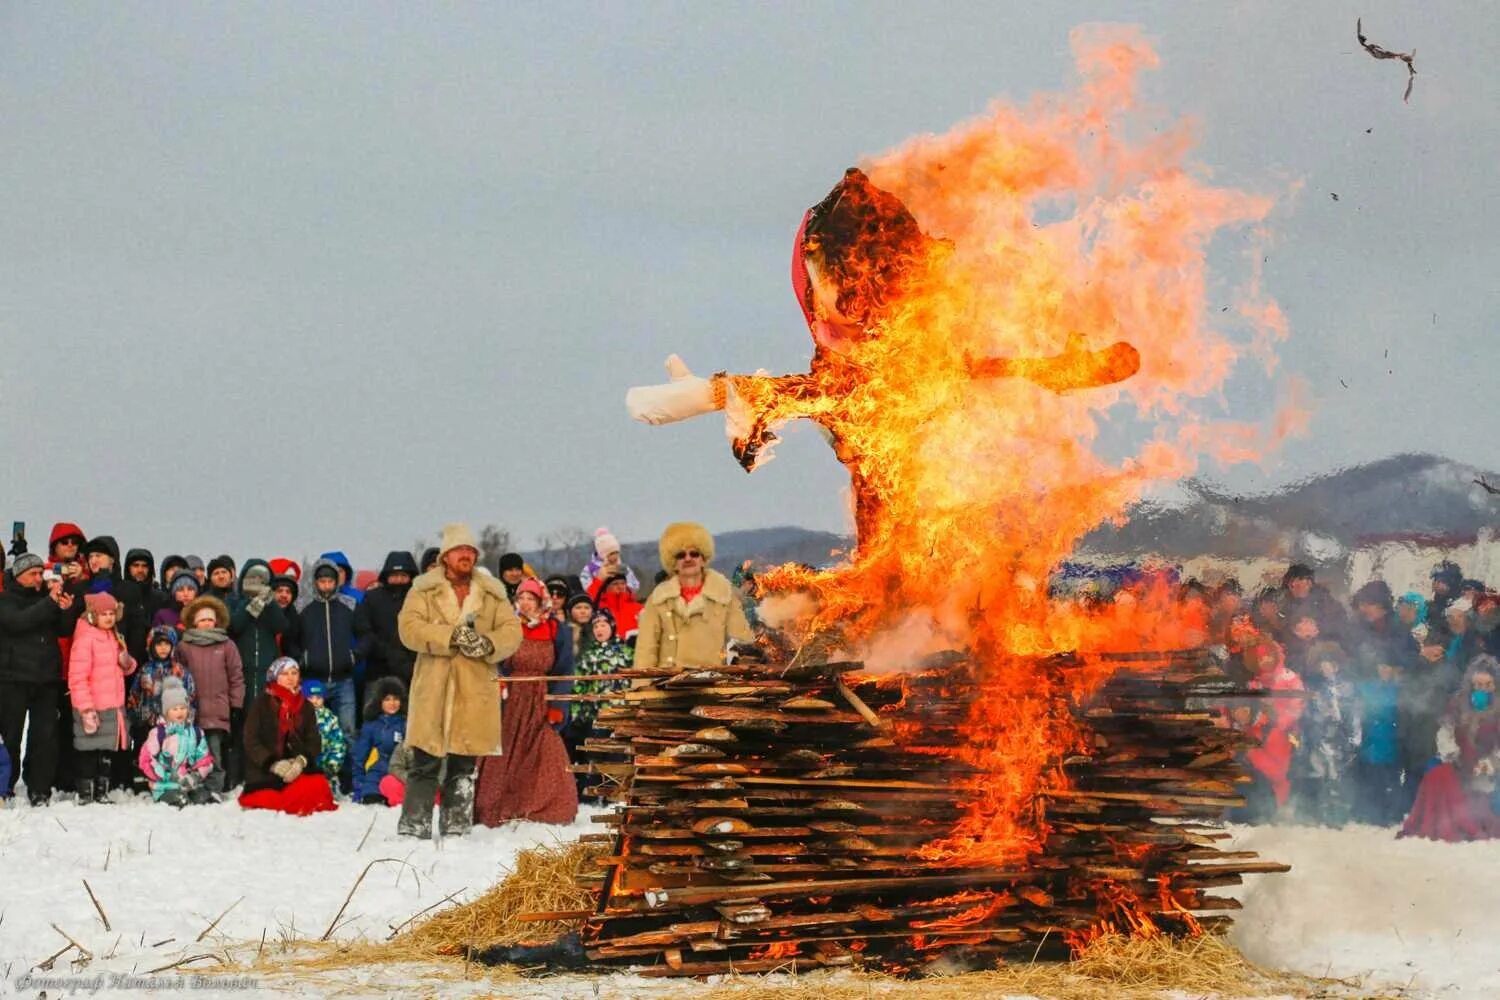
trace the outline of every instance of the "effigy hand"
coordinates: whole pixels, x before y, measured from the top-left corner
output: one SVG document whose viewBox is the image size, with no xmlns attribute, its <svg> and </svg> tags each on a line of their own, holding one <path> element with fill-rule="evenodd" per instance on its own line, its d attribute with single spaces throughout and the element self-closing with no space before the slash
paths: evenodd
<svg viewBox="0 0 1500 1000">
<path fill-rule="evenodd" d="M 632 418 L 645 423 L 656 425 L 677 422 L 723 409 L 725 402 L 722 378 L 707 379 L 693 374 L 680 357 L 674 354 L 666 360 L 666 368 L 670 379 L 668 383 L 630 388 L 626 395 L 626 406 Z"/>
</svg>

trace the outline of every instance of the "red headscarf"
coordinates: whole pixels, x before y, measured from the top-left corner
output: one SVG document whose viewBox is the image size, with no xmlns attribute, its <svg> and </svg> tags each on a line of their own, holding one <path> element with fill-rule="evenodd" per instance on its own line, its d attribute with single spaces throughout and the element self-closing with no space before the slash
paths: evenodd
<svg viewBox="0 0 1500 1000">
<path fill-rule="evenodd" d="M 267 685 L 266 690 L 278 703 L 278 751 L 285 749 L 288 736 L 297 731 L 300 725 L 302 710 L 305 700 L 301 690 L 289 690 L 278 683 L 273 682 Z"/>
</svg>

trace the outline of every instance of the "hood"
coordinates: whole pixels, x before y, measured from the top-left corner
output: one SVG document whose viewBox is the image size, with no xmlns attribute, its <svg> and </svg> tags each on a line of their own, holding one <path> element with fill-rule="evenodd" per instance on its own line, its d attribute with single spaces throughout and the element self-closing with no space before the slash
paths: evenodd
<svg viewBox="0 0 1500 1000">
<path fill-rule="evenodd" d="M 405 684 L 397 677 L 387 676 L 379 679 L 373 686 L 364 707 L 364 722 L 370 722 L 382 717 L 381 702 L 386 695 L 394 694 L 402 699 L 401 717 L 406 714 L 407 704 L 407 690 Z"/>
<path fill-rule="evenodd" d="M 273 591 L 280 586 L 287 586 L 292 590 L 294 604 L 300 595 L 300 584 L 296 577 L 289 574 L 275 574 L 271 579 L 271 587 Z"/>
<path fill-rule="evenodd" d="M 336 567 L 342 569 L 346 577 L 347 583 L 352 583 L 355 574 L 352 564 L 345 554 L 339 550 L 333 550 L 319 555 L 319 561 L 328 561 Z"/>
<path fill-rule="evenodd" d="M 128 550 L 123 561 L 122 569 L 128 577 L 128 566 L 135 561 L 144 560 L 148 565 L 147 583 L 155 582 L 156 568 L 154 557 L 150 550 L 142 548 L 133 548 Z"/>
<path fill-rule="evenodd" d="M 58 522 L 53 526 L 49 538 L 49 557 L 58 542 L 71 538 L 76 539 L 80 547 L 87 541 L 87 537 L 78 525 L 70 522 Z"/>
<path fill-rule="evenodd" d="M 339 564 L 325 557 L 321 557 L 313 563 L 308 575 L 312 595 L 315 600 L 336 600 L 340 593 L 340 589 L 336 589 L 325 599 L 318 591 L 316 587 L 316 580 L 320 568 L 330 568 L 336 571 L 339 569 Z"/>
<path fill-rule="evenodd" d="M 382 586 L 387 586 L 387 577 L 394 572 L 404 572 L 414 579 L 419 575 L 418 568 L 415 561 L 409 552 L 401 551 L 391 551 L 386 557 L 379 574 L 379 581 Z"/>
<path fill-rule="evenodd" d="M 182 556 L 174 554 L 165 557 L 162 561 L 160 569 L 160 582 L 165 588 L 175 573 L 179 570 L 188 569 L 187 560 Z"/>
<path fill-rule="evenodd" d="M 262 567 L 266 572 L 267 577 L 272 578 L 276 575 L 267 561 L 262 559 L 255 558 L 251 558 L 246 560 L 238 575 L 238 581 L 242 586 L 248 572 L 255 567 Z"/>
<path fill-rule="evenodd" d="M 165 639 L 170 642 L 175 650 L 179 637 L 176 629 L 166 626 L 155 626 L 149 633 L 145 647 L 148 657 L 153 653 L 155 644 L 161 639 Z"/>
</svg>

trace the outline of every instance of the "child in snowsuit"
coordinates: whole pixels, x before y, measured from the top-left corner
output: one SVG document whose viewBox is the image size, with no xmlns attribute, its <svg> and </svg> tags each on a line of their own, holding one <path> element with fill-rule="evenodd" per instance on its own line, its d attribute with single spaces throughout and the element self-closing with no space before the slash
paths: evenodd
<svg viewBox="0 0 1500 1000">
<path fill-rule="evenodd" d="M 1309 698 L 1302 720 L 1301 756 L 1298 777 L 1301 819 L 1338 828 L 1347 822 L 1350 810 L 1348 780 L 1361 743 L 1360 721 L 1353 684 L 1343 677 L 1344 653 L 1336 643 L 1320 642 L 1309 650 L 1307 669 Z"/>
<path fill-rule="evenodd" d="M 382 793 L 382 782 L 387 777 L 394 754 L 402 744 L 406 727 L 405 710 L 406 688 L 399 678 L 387 676 L 378 681 L 364 710 L 364 724 L 356 741 L 353 758 L 353 798 L 363 804 L 396 805 Z"/>
<path fill-rule="evenodd" d="M 148 734 L 141 746 L 138 761 L 140 769 L 148 781 L 153 800 L 180 807 L 214 801 L 205 783 L 213 768 L 213 761 L 204 732 L 190 721 L 189 699 L 185 686 L 179 678 L 169 676 L 165 680 L 158 695 L 162 710 L 158 723 Z"/>
<path fill-rule="evenodd" d="M 124 640 L 116 628 L 120 606 L 113 596 L 104 592 L 85 595 L 86 611 L 75 629 L 68 659 L 68 684 L 74 719 L 74 748 L 79 805 L 107 801 L 110 785 L 110 757 L 115 752 L 129 749 L 129 731 L 125 719 L 125 678 L 136 670 L 137 664 L 126 650 Z"/>
<path fill-rule="evenodd" d="M 1384 826 L 1393 825 L 1400 821 L 1404 808 L 1404 798 L 1401 783 L 1401 761 L 1399 737 L 1400 669 L 1382 657 L 1376 665 L 1374 678 L 1363 681 L 1357 686 L 1361 727 L 1361 740 L 1355 774 L 1355 817 L 1358 821 Z"/>
<path fill-rule="evenodd" d="M 303 695 L 314 708 L 322 747 L 317 764 L 322 772 L 334 780 L 340 773 L 348 755 L 348 742 L 337 716 L 326 704 L 326 687 L 323 681 L 314 679 L 302 682 Z"/>
<path fill-rule="evenodd" d="M 191 673 L 173 658 L 177 643 L 177 632 L 173 628 L 159 626 L 152 629 L 146 643 L 146 658 L 133 677 L 127 697 L 127 712 L 133 746 L 138 748 L 143 745 L 150 731 L 159 721 L 163 714 L 161 695 L 163 686 L 168 678 L 176 678 L 185 688 L 191 717 L 196 693 Z"/>
</svg>

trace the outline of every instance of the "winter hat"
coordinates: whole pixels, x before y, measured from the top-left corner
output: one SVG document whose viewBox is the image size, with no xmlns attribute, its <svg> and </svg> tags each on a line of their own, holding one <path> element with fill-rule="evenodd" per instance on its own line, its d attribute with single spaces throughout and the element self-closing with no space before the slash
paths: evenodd
<svg viewBox="0 0 1500 1000">
<path fill-rule="evenodd" d="M 191 569 L 184 568 L 180 570 L 172 577 L 169 590 L 174 593 L 180 589 L 191 589 L 196 595 L 202 587 Z"/>
<path fill-rule="evenodd" d="M 207 571 L 209 575 L 219 569 L 227 569 L 233 574 L 236 568 L 234 561 L 229 555 L 219 555 L 209 562 L 207 566 Z"/>
<path fill-rule="evenodd" d="M 1445 616 L 1451 616 L 1462 613 L 1467 615 L 1473 611 L 1473 603 L 1467 598 L 1460 598 L 1451 602 L 1444 611 Z"/>
<path fill-rule="evenodd" d="M 511 570 L 524 570 L 525 563 L 521 555 L 512 552 L 503 554 L 499 562 L 499 569 L 501 573 Z"/>
<path fill-rule="evenodd" d="M 1441 580 L 1447 584 L 1452 591 L 1458 590 L 1462 581 L 1462 571 L 1455 563 L 1446 560 L 1437 564 L 1430 573 L 1432 580 Z"/>
<path fill-rule="evenodd" d="M 453 549 L 461 547 L 468 547 L 474 549 L 476 553 L 480 551 L 478 543 L 472 531 L 467 525 L 454 522 L 443 527 L 440 545 L 440 557 Z"/>
<path fill-rule="evenodd" d="M 268 561 L 273 577 L 280 576 L 289 576 L 295 581 L 301 581 L 302 569 L 299 563 L 294 560 L 286 558 L 276 558 Z"/>
<path fill-rule="evenodd" d="M 161 697 L 161 714 L 164 718 L 168 711 L 172 708 L 180 705 L 186 707 L 190 704 L 187 692 L 182 680 L 174 676 L 169 676 L 163 681 Z"/>
<path fill-rule="evenodd" d="M 178 634 L 176 629 L 166 626 L 155 626 L 150 633 L 145 647 L 149 655 L 154 652 L 154 648 L 157 643 L 165 641 L 175 648 L 178 642 Z"/>
<path fill-rule="evenodd" d="M 520 582 L 517 588 L 516 595 L 518 597 L 522 594 L 529 593 L 533 594 L 539 601 L 545 604 L 547 597 L 546 591 L 542 583 L 533 577 L 529 577 Z"/>
<path fill-rule="evenodd" d="M 163 584 L 168 585 L 173 577 L 177 572 L 188 568 L 187 562 L 181 555 L 168 555 L 162 562 L 160 568 L 160 577 Z"/>
<path fill-rule="evenodd" d="M 320 560 L 314 565 L 313 577 L 315 581 L 321 578 L 328 578 L 338 581 L 340 574 L 338 568 L 331 562 L 327 560 Z"/>
<path fill-rule="evenodd" d="M 420 572 L 426 573 L 430 568 L 436 564 L 440 555 L 440 551 L 438 547 L 434 546 L 428 548 L 423 551 L 419 564 Z"/>
<path fill-rule="evenodd" d="M 1304 579 L 1309 580 L 1314 580 L 1314 575 L 1313 570 L 1308 566 L 1300 563 L 1291 565 L 1284 575 L 1282 582 L 1283 586 L 1285 586 L 1296 580 Z"/>
<path fill-rule="evenodd" d="M 670 574 L 676 574 L 676 553 L 693 547 L 701 552 L 705 563 L 711 562 L 714 556 L 714 539 L 702 525 L 691 522 L 677 522 L 667 526 L 659 540 L 659 554 L 663 568 Z"/>
<path fill-rule="evenodd" d="M 199 556 L 190 554 L 184 557 L 184 559 L 188 568 L 195 572 L 206 569 L 204 562 Z"/>
<path fill-rule="evenodd" d="M 303 695 L 308 698 L 316 696 L 326 698 L 326 685 L 322 680 L 316 679 L 303 680 L 301 686 Z"/>
<path fill-rule="evenodd" d="M 1386 611 L 1392 611 L 1394 602 L 1392 592 L 1388 584 L 1381 580 L 1372 580 L 1358 589 L 1354 595 L 1352 603 L 1356 605 L 1367 604 L 1379 607 Z"/>
<path fill-rule="evenodd" d="M 613 552 L 621 551 L 620 543 L 607 527 L 601 527 L 596 531 L 594 541 L 595 551 L 602 557 L 606 556 Z"/>
<path fill-rule="evenodd" d="M 565 597 L 571 594 L 575 588 L 570 585 L 566 577 L 559 575 L 548 576 L 545 583 L 546 588 L 549 594 L 555 591 L 560 591 Z"/>
<path fill-rule="evenodd" d="M 565 610 L 570 614 L 575 606 L 582 604 L 588 604 L 591 608 L 595 605 L 588 595 L 580 593 L 574 595 L 567 600 L 565 604 Z"/>
<path fill-rule="evenodd" d="M 112 595 L 106 592 L 85 594 L 84 600 L 86 609 L 90 615 L 95 615 L 112 611 L 118 611 L 119 603 Z"/>
<path fill-rule="evenodd" d="M 617 622 L 613 614 L 607 609 L 601 608 L 596 610 L 590 621 L 590 627 L 592 627 L 593 622 L 601 619 L 607 621 L 611 627 L 612 635 L 618 636 Z"/>
<path fill-rule="evenodd" d="M 36 554 L 27 552 L 16 557 L 12 565 L 11 571 L 13 576 L 18 577 L 24 573 L 34 569 L 42 569 L 44 565 L 44 560 Z"/>
<path fill-rule="evenodd" d="M 282 673 L 290 669 L 300 669 L 298 662 L 293 658 L 282 656 L 272 661 L 267 670 L 267 684 L 274 684 Z"/>
<path fill-rule="evenodd" d="M 296 578 L 289 574 L 279 574 L 272 577 L 270 582 L 270 586 L 273 591 L 278 588 L 284 586 L 290 589 L 294 599 L 300 594 L 300 587 Z"/>
</svg>

